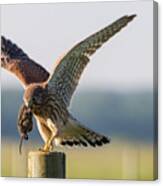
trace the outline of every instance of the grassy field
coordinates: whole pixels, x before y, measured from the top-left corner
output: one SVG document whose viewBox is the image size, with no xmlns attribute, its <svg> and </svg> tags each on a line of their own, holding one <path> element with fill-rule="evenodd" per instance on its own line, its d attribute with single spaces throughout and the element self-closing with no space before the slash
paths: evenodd
<svg viewBox="0 0 163 186">
<path fill-rule="evenodd" d="M 150 180 L 154 180 L 154 170 L 153 157 L 154 159 L 153 150 L 153 146 L 148 144 L 141 145 L 136 143 L 130 143 L 123 141 L 115 141 L 110 144 L 104 147 L 96 148 L 81 148 L 71 149 L 65 148 L 63 149 L 57 148 L 56 151 L 64 151 L 66 154 L 66 178 L 74 178 L 97 179 L 127 179 Z M 9 176 L 26 177 L 27 163 L 27 155 L 30 150 L 36 150 L 40 146 L 36 143 L 32 143 L 24 144 L 23 153 L 22 155 L 19 155 L 18 150 L 18 144 L 13 141 L 2 141 L 2 150 L 1 154 L 2 164 L 2 176 Z"/>
</svg>

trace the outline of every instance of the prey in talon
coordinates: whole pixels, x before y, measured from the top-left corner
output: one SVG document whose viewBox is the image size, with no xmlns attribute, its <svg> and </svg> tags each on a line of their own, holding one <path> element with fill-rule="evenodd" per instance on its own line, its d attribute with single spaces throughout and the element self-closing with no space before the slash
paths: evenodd
<svg viewBox="0 0 163 186">
<path fill-rule="evenodd" d="M 22 152 L 22 148 L 23 140 L 28 140 L 28 133 L 32 131 L 33 127 L 32 114 L 31 110 L 23 104 L 20 109 L 18 116 L 18 124 L 17 122 L 18 129 L 20 136 L 19 151 L 20 155 Z"/>
</svg>

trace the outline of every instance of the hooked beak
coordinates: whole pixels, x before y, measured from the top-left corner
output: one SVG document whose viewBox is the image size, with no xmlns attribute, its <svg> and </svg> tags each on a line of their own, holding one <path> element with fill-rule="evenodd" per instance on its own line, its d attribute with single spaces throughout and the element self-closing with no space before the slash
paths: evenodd
<svg viewBox="0 0 163 186">
<path fill-rule="evenodd" d="M 32 104 L 32 100 L 31 99 L 28 103 L 28 107 L 31 108 L 33 103 Z"/>
<path fill-rule="evenodd" d="M 32 100 L 26 101 L 25 99 L 25 105 L 29 108 L 33 107 L 32 106 Z"/>
</svg>

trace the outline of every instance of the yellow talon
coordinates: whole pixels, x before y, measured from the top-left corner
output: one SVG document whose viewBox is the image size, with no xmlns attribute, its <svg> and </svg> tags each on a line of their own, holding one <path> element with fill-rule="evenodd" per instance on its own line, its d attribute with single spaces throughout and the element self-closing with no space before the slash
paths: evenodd
<svg viewBox="0 0 163 186">
<path fill-rule="evenodd" d="M 53 147 L 51 143 L 48 142 L 44 144 L 46 145 L 43 146 L 43 148 L 39 148 L 39 150 L 44 152 L 48 152 L 52 151 Z"/>
</svg>

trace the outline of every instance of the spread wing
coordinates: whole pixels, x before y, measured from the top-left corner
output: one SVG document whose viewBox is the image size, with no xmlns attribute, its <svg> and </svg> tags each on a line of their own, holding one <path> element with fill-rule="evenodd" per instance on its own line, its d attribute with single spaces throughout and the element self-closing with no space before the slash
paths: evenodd
<svg viewBox="0 0 163 186">
<path fill-rule="evenodd" d="M 90 56 L 107 41 L 124 27 L 131 21 L 133 20 L 133 18 L 137 15 L 133 15 L 129 16 L 126 16 L 122 17 L 108 26 L 104 28 L 98 32 L 92 35 L 76 45 L 62 58 L 55 69 L 53 74 L 50 76 L 48 84 L 49 89 L 53 92 L 57 92 L 62 98 L 65 104 L 68 106 L 70 102 L 72 96 L 74 92 L 79 81 L 81 75 L 84 69 L 88 63 L 89 61 Z"/>
<path fill-rule="evenodd" d="M 49 76 L 49 73 L 41 66 L 28 57 L 20 48 L 9 40 L 2 36 L 1 37 L 1 66 L 15 75 L 16 75 L 23 85 L 25 87 L 32 83 L 43 82 L 47 80 Z"/>
</svg>

